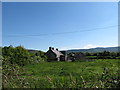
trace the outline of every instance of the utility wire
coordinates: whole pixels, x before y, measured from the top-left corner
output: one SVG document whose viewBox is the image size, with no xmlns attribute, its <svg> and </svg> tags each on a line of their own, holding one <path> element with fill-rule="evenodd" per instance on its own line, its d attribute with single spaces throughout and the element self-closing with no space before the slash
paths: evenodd
<svg viewBox="0 0 120 90">
<path fill-rule="evenodd" d="M 17 34 L 19 35 L 15 34 L 17 35 L 2 35 L 5 37 L 31 37 L 42 36 L 55 35 L 67 34 L 81 32 L 92 31 L 105 29 L 112 28 L 120 26 L 120 25 L 113 25 L 115 26 L 110 26 L 99 28 L 89 29 L 83 30 L 79 30 L 67 32 L 62 32 L 56 33 L 52 33 L 46 34 L 48 33 L 44 34 L 32 35 L 23 35 Z"/>
</svg>

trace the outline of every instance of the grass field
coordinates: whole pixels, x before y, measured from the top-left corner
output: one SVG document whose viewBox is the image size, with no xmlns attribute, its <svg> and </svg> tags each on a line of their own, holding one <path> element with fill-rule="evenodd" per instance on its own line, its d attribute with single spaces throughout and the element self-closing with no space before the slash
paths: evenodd
<svg viewBox="0 0 120 90">
<path fill-rule="evenodd" d="M 87 62 L 45 62 L 33 65 L 28 65 L 23 67 L 23 72 L 18 74 L 18 75 L 13 77 L 11 78 L 13 79 L 9 80 L 9 85 L 8 83 L 4 83 L 6 87 L 17 88 L 110 88 L 114 87 L 114 88 L 119 86 L 118 74 L 119 70 L 119 65 L 120 61 L 116 59 L 99 59 L 99 60 Z"/>
</svg>

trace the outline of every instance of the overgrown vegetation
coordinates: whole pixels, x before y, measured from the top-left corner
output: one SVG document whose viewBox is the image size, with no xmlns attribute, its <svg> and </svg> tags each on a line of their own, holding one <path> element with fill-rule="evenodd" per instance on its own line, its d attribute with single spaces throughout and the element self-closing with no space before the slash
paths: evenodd
<svg viewBox="0 0 120 90">
<path fill-rule="evenodd" d="M 3 47 L 2 50 L 1 59 L 0 61 L 2 61 L 2 69 L 3 83 L 6 82 L 8 83 L 8 87 L 10 85 L 9 81 L 8 79 L 12 80 L 14 83 L 15 78 L 14 80 L 14 76 L 15 76 L 22 72 L 23 70 L 22 66 L 23 68 L 23 66 L 31 64 L 31 65 L 34 64 L 36 64 L 44 61 L 48 58 L 44 55 L 44 52 L 40 51 L 34 52 L 36 53 L 32 52 L 31 53 L 23 47 L 22 46 L 14 47 L 10 46 L 8 47 Z M 4 83 L 3 86 L 4 88 Z M 6 81 L 7 79 L 8 81 Z"/>
<path fill-rule="evenodd" d="M 2 50 L 3 61 L 3 65 L 4 65 L 4 61 L 7 62 L 9 62 L 11 64 L 16 64 L 20 66 L 23 66 L 29 64 L 33 64 L 41 62 L 46 60 L 46 55 L 45 57 L 44 52 L 40 51 L 36 52 L 37 53 L 33 53 L 27 52 L 29 51 L 24 48 L 25 47 L 20 46 L 13 48 L 15 47 L 10 46 L 8 47 L 4 47 Z"/>
<path fill-rule="evenodd" d="M 87 62 L 46 62 L 46 56 L 44 56 L 44 52 L 39 51 L 35 52 L 34 53 L 30 52 L 21 46 L 15 47 L 10 46 L 8 47 L 4 47 L 2 50 L 3 56 L 1 57 L 3 61 L 3 82 L 2 84 L 3 88 L 117 88 L 120 86 L 119 73 L 119 65 L 118 65 L 120 62 L 118 59 L 96 59 L 95 61 Z"/>
</svg>

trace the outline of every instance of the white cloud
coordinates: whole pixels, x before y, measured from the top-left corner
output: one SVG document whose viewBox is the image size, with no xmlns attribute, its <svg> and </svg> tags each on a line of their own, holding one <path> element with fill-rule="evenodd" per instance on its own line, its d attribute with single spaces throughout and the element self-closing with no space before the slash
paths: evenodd
<svg viewBox="0 0 120 90">
<path fill-rule="evenodd" d="M 58 49 L 62 50 L 66 50 L 75 49 L 79 49 L 81 48 L 76 48 L 68 46 L 69 47 L 62 47 Z"/>
<path fill-rule="evenodd" d="M 95 45 L 89 44 L 85 46 L 84 45 L 83 49 L 86 49 L 99 47 L 116 47 L 114 46 L 109 46 L 99 45 Z"/>
</svg>

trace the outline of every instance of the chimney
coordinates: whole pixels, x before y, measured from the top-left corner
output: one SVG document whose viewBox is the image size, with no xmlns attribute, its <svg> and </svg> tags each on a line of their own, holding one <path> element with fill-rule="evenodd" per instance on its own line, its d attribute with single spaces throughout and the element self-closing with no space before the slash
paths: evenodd
<svg viewBox="0 0 120 90">
<path fill-rule="evenodd" d="M 51 49 L 54 50 L 54 48 Z"/>
<path fill-rule="evenodd" d="M 53 47 L 49 47 L 49 50 L 53 49 L 51 48 Z"/>
<path fill-rule="evenodd" d="M 58 48 L 55 49 L 58 51 Z"/>
</svg>

